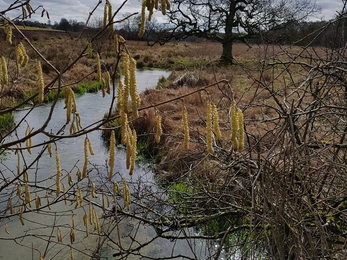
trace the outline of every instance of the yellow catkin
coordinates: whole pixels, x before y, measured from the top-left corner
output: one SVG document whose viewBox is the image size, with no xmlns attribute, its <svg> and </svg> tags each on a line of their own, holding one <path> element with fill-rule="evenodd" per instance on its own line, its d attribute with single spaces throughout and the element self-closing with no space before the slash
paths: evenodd
<svg viewBox="0 0 347 260">
<path fill-rule="evenodd" d="M 1 73 L 2 77 L 1 79 L 3 84 L 7 84 L 8 82 L 8 75 L 7 62 L 5 57 L 3 55 L 1 58 L 1 63 L 2 71 Z"/>
<path fill-rule="evenodd" d="M 60 158 L 58 149 L 55 149 L 56 168 L 56 196 L 59 196 L 61 190 L 60 188 L 61 172 Z"/>
<path fill-rule="evenodd" d="M 68 184 L 70 187 L 73 183 L 73 181 L 70 173 L 69 172 L 67 178 L 68 176 Z"/>
<path fill-rule="evenodd" d="M 187 111 L 185 106 L 183 107 L 182 116 L 182 131 L 184 135 L 183 148 L 186 150 L 190 149 L 189 148 L 189 133 L 188 120 L 188 116 Z"/>
<path fill-rule="evenodd" d="M 147 2 L 146 0 L 142 0 L 141 15 L 141 20 L 139 25 L 140 29 L 138 35 L 140 39 L 144 34 L 145 30 L 146 16 L 145 12 L 146 10 L 146 2 Z"/>
<path fill-rule="evenodd" d="M 107 194 L 105 194 L 105 195 L 107 206 L 108 209 L 110 206 L 110 202 L 109 198 Z"/>
<path fill-rule="evenodd" d="M 245 136 L 244 131 L 244 127 L 243 114 L 241 109 L 238 109 L 237 112 L 238 116 L 239 130 L 238 149 L 239 150 L 243 149 L 244 147 L 244 134 Z"/>
<path fill-rule="evenodd" d="M 137 137 L 135 129 L 132 130 L 131 140 L 132 144 L 131 145 L 131 157 L 130 166 L 129 175 L 132 175 L 134 171 L 136 158 L 137 152 Z"/>
<path fill-rule="evenodd" d="M 92 44 L 90 41 L 88 44 L 87 51 L 88 57 L 91 58 L 93 57 L 93 51 Z"/>
<path fill-rule="evenodd" d="M 213 118 L 213 130 L 215 134 L 217 140 L 220 140 L 221 138 L 221 132 L 219 126 L 219 119 L 218 112 L 217 108 L 215 104 L 212 104 Z"/>
<path fill-rule="evenodd" d="M 124 208 L 128 208 L 126 209 L 130 210 L 131 201 L 130 194 L 130 190 L 125 179 L 123 179 L 123 194 Z"/>
<path fill-rule="evenodd" d="M 32 140 L 30 136 L 29 138 L 26 139 L 26 142 L 25 142 L 28 153 L 31 154 L 32 152 L 31 148 L 31 144 Z M 30 134 L 31 130 L 30 126 L 28 125 L 26 129 L 25 134 L 26 137 Z"/>
<path fill-rule="evenodd" d="M 96 56 L 97 72 L 97 80 L 98 82 L 102 82 L 101 67 L 101 63 L 99 54 L 97 52 Z"/>
<path fill-rule="evenodd" d="M 106 83 L 105 78 L 102 77 L 101 87 L 102 95 L 103 99 L 106 95 Z"/>
<path fill-rule="evenodd" d="M 23 208 L 24 207 L 20 206 L 19 213 L 19 219 L 20 221 L 22 226 L 24 226 L 25 222 L 24 224 L 23 215 Z"/>
<path fill-rule="evenodd" d="M 171 8 L 171 4 L 169 0 L 166 0 L 166 10 L 170 10 Z"/>
<path fill-rule="evenodd" d="M 117 182 L 114 182 L 113 185 L 113 202 L 116 206 L 117 202 L 117 197 L 116 197 L 118 193 L 119 189 L 119 186 Z"/>
<path fill-rule="evenodd" d="M 30 180 L 29 179 L 28 173 L 26 170 L 23 175 L 23 182 L 26 183 Z"/>
<path fill-rule="evenodd" d="M 84 143 L 84 163 L 82 171 L 82 178 L 86 178 L 87 177 L 88 165 L 88 138 L 85 138 Z"/>
<path fill-rule="evenodd" d="M 132 139 L 132 132 L 129 126 L 127 126 L 127 135 L 126 152 L 126 169 L 129 169 L 130 168 L 131 160 L 132 142 L 133 144 Z"/>
<path fill-rule="evenodd" d="M 83 221 L 85 228 L 87 238 L 89 236 L 88 225 L 88 215 L 85 211 L 83 218 Z"/>
<path fill-rule="evenodd" d="M 52 143 L 51 142 L 47 144 L 47 149 L 50 157 L 52 157 L 53 153 L 52 152 Z"/>
<path fill-rule="evenodd" d="M 64 183 L 62 183 L 63 191 L 64 204 L 67 205 L 66 191 L 66 187 Z"/>
<path fill-rule="evenodd" d="M 161 136 L 163 132 L 162 131 L 161 121 L 161 117 L 160 115 L 156 115 L 156 132 L 155 139 L 156 143 L 159 143 L 160 141 Z"/>
<path fill-rule="evenodd" d="M 107 0 L 108 6 L 108 13 L 109 29 L 109 35 L 110 39 L 113 34 L 114 30 L 113 17 L 112 4 L 108 1 Z"/>
<path fill-rule="evenodd" d="M 10 214 L 15 214 L 15 212 L 13 208 L 12 202 L 12 198 L 10 197 L 8 200 L 9 207 L 10 211 Z"/>
<path fill-rule="evenodd" d="M 24 200 L 24 198 L 22 196 L 22 188 L 20 184 L 18 184 L 17 187 L 17 193 L 16 193 L 18 197 L 22 200 Z"/>
<path fill-rule="evenodd" d="M 59 243 L 62 243 L 63 241 L 62 231 L 58 228 L 57 229 L 57 239 Z"/>
<path fill-rule="evenodd" d="M 115 167 L 116 151 L 116 143 L 115 134 L 114 130 L 111 131 L 110 140 L 109 155 L 109 159 L 108 163 L 109 167 L 109 173 L 108 180 L 111 181 L 113 177 L 114 167 Z"/>
<path fill-rule="evenodd" d="M 99 220 L 99 219 L 96 212 L 94 208 L 93 209 L 93 213 L 94 217 L 93 217 L 95 221 L 95 228 L 97 231 L 99 235 L 101 231 Z"/>
<path fill-rule="evenodd" d="M 140 98 L 138 93 L 138 89 L 136 79 L 136 61 L 134 58 L 130 58 L 129 70 L 130 74 L 129 85 L 130 89 L 130 95 L 132 103 L 132 114 L 133 118 L 138 118 L 138 108 L 140 104 Z"/>
<path fill-rule="evenodd" d="M 70 239 L 70 244 L 73 244 L 74 243 L 76 238 L 75 235 L 75 231 L 72 227 L 70 230 L 70 235 L 69 233 Z"/>
<path fill-rule="evenodd" d="M 28 62 L 29 58 L 26 52 L 24 45 L 23 45 L 21 41 L 16 47 L 17 62 L 20 67 L 25 67 Z"/>
<path fill-rule="evenodd" d="M 127 132 L 128 126 L 128 122 L 127 113 L 126 115 L 125 111 L 121 110 L 120 112 L 121 120 L 121 142 L 122 144 L 126 144 L 128 139 L 128 130 Z"/>
<path fill-rule="evenodd" d="M 213 139 L 212 122 L 213 124 L 212 115 L 212 104 L 209 102 L 208 101 L 207 107 L 207 111 L 206 128 L 206 139 L 207 151 L 211 154 L 215 153 L 214 152 L 213 145 Z"/>
<path fill-rule="evenodd" d="M 103 22 L 103 28 L 105 28 L 107 24 L 108 12 L 108 6 L 107 2 L 108 2 L 107 0 L 104 6 Z"/>
<path fill-rule="evenodd" d="M 12 28 L 9 23 L 8 20 L 5 19 L 4 22 L 4 29 L 6 36 L 6 40 L 8 44 L 12 45 Z"/>
<path fill-rule="evenodd" d="M 98 197 L 96 193 L 95 192 L 95 183 L 92 182 L 92 185 L 91 194 L 93 198 L 97 198 Z"/>
<path fill-rule="evenodd" d="M 82 128 L 80 114 L 78 112 L 74 112 L 74 115 L 73 113 L 76 122 L 77 130 L 78 131 L 80 131 Z"/>
<path fill-rule="evenodd" d="M 70 122 L 71 118 L 72 108 L 72 103 L 71 88 L 69 87 L 64 90 L 64 97 L 66 113 L 66 124 Z"/>
<path fill-rule="evenodd" d="M 123 57 L 123 61 L 124 79 L 124 84 L 123 97 L 122 99 L 123 103 L 122 107 L 125 113 L 126 112 L 127 114 L 128 110 L 128 102 L 130 87 L 130 66 L 129 55 L 124 55 Z"/>
<path fill-rule="evenodd" d="M 7 222 L 5 225 L 5 230 L 6 234 L 10 234 L 10 231 L 9 233 Z"/>
<path fill-rule="evenodd" d="M 42 254 L 40 252 L 40 260 L 44 260 L 44 258 Z"/>
<path fill-rule="evenodd" d="M 26 182 L 25 187 L 25 204 L 26 202 L 29 206 L 30 207 L 31 207 L 31 203 L 30 192 L 28 184 Z"/>
<path fill-rule="evenodd" d="M 38 92 L 38 102 L 40 103 L 44 101 L 44 81 L 43 77 L 42 66 L 40 60 L 37 60 L 37 64 L 38 86 L 39 91 Z"/>
<path fill-rule="evenodd" d="M 92 204 L 90 200 L 89 203 L 89 208 L 88 206 L 89 212 L 89 222 L 91 226 L 93 223 L 93 217 Z"/>
<path fill-rule="evenodd" d="M 163 15 L 166 15 L 166 0 L 161 0 L 161 10 Z"/>
<path fill-rule="evenodd" d="M 124 86 L 121 80 L 118 80 L 117 93 L 117 109 L 118 111 L 122 111 L 123 109 L 123 105 L 124 101 L 123 103 L 124 90 Z"/>
<path fill-rule="evenodd" d="M 79 198 L 80 194 L 80 190 L 78 189 L 76 189 L 75 196 L 75 200 L 76 204 L 75 205 L 75 209 L 77 209 L 80 204 L 80 199 Z"/>
<path fill-rule="evenodd" d="M 82 172 L 78 169 L 76 173 L 77 179 L 77 181 L 81 181 L 82 179 Z"/>
<path fill-rule="evenodd" d="M 75 118 L 77 117 L 74 116 L 70 126 L 69 133 L 70 131 L 70 135 L 71 135 L 77 132 L 76 122 L 74 121 L 76 121 Z"/>
<path fill-rule="evenodd" d="M 48 194 L 48 192 L 46 192 L 46 196 L 47 206 L 50 211 L 51 209 L 50 202 Z"/>
<path fill-rule="evenodd" d="M 237 149 L 238 145 L 237 146 L 238 141 L 237 139 L 237 135 L 239 131 L 239 127 L 237 110 L 235 101 L 232 101 L 230 109 L 231 130 L 231 140 L 233 143 L 233 149 Z"/>
<path fill-rule="evenodd" d="M 106 93 L 109 94 L 111 93 L 111 80 L 110 73 L 107 71 L 105 75 L 105 79 Z"/>
<path fill-rule="evenodd" d="M 26 4 L 26 10 L 28 11 L 28 15 L 30 19 L 31 18 L 31 14 L 35 12 L 34 11 L 29 2 L 29 0 Z"/>
<path fill-rule="evenodd" d="M 83 200 L 83 195 L 81 189 L 78 189 L 79 193 L 79 197 L 78 195 L 79 201 L 79 205 L 82 206 Z"/>
<path fill-rule="evenodd" d="M 36 210 L 40 210 L 39 209 L 41 206 L 41 199 L 37 194 L 35 197 L 35 202 Z"/>
</svg>

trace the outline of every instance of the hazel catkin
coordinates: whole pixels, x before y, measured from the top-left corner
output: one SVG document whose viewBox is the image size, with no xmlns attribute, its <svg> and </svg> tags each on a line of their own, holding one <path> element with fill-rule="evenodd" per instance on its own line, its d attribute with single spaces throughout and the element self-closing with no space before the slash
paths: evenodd
<svg viewBox="0 0 347 260">
<path fill-rule="evenodd" d="M 82 171 L 82 179 L 86 178 L 87 177 L 88 165 L 88 138 L 86 137 L 84 141 L 84 163 Z"/>
<path fill-rule="evenodd" d="M 212 103 L 213 122 L 213 130 L 215 134 L 217 140 L 220 140 L 221 138 L 221 132 L 219 126 L 219 120 L 218 111 L 216 105 Z"/>
<path fill-rule="evenodd" d="M 39 88 L 38 95 L 38 102 L 41 103 L 44 101 L 44 81 L 43 77 L 42 66 L 40 60 L 37 60 L 37 67 L 38 83 L 38 90 Z"/>
<path fill-rule="evenodd" d="M 98 82 L 102 82 L 101 67 L 101 63 L 99 53 L 97 53 L 96 56 L 97 72 L 97 80 Z"/>
<path fill-rule="evenodd" d="M 245 143 L 244 136 L 244 127 L 243 114 L 241 109 L 238 109 L 237 111 L 238 115 L 239 131 L 238 150 L 240 150 L 244 148 L 244 141 Z"/>
<path fill-rule="evenodd" d="M 155 139 L 156 143 L 159 143 L 160 141 L 161 136 L 163 132 L 162 131 L 161 121 L 161 117 L 160 115 L 156 115 L 156 132 Z"/>
<path fill-rule="evenodd" d="M 134 171 L 136 158 L 137 152 L 137 137 L 135 129 L 132 130 L 131 139 L 131 155 L 130 166 L 129 175 L 132 175 Z"/>
<path fill-rule="evenodd" d="M 30 137 L 28 138 L 27 138 L 25 142 L 28 153 L 31 154 L 32 152 L 31 148 L 32 144 L 32 138 Z M 31 130 L 29 123 L 26 129 L 25 134 L 26 137 L 30 134 Z"/>
<path fill-rule="evenodd" d="M 116 144 L 115 133 L 113 129 L 111 132 L 110 140 L 109 157 L 109 163 L 108 161 L 109 167 L 109 173 L 108 180 L 111 181 L 113 176 L 114 168 L 115 164 L 116 152 Z"/>
</svg>

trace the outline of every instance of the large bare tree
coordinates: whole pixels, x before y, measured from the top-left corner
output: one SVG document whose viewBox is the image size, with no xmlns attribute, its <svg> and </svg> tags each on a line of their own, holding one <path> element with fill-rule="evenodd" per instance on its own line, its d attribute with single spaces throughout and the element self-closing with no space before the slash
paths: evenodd
<svg viewBox="0 0 347 260">
<path fill-rule="evenodd" d="M 163 43 L 171 39 L 183 39 L 192 36 L 220 42 L 223 47 L 223 51 L 221 55 L 221 61 L 228 63 L 232 63 L 233 58 L 232 51 L 232 46 L 235 41 L 240 41 L 246 43 L 249 38 L 260 37 L 262 33 L 271 29 L 282 28 L 294 22 L 302 21 L 315 14 L 320 10 L 313 0 L 292 0 L 288 1 L 280 0 L 220 0 L 216 1 L 204 0 L 191 0 L 187 1 L 179 0 L 174 0 L 172 3 L 172 8 L 167 12 L 171 27 L 170 33 L 165 35 L 161 34 L 157 39 L 158 42 Z"/>
</svg>

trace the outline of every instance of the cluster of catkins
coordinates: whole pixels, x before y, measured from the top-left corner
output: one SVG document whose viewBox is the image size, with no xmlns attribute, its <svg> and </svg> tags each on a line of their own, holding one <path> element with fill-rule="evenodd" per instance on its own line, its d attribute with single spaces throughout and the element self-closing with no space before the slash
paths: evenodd
<svg viewBox="0 0 347 260">
<path fill-rule="evenodd" d="M 207 150 L 210 154 L 214 154 L 214 150 L 213 145 L 214 140 L 220 140 L 222 136 L 219 126 L 219 120 L 218 111 L 216 105 L 209 101 L 207 104 L 206 129 L 206 144 Z M 230 121 L 231 133 L 230 138 L 232 142 L 234 152 L 235 151 L 240 150 L 244 148 L 244 137 L 243 114 L 240 108 L 236 108 L 235 101 L 232 101 L 230 108 Z M 188 116 L 186 107 L 184 105 L 182 112 L 182 122 L 181 126 L 182 132 L 184 136 L 183 147 L 185 150 L 189 150 L 189 135 Z"/>
<path fill-rule="evenodd" d="M 141 20 L 141 21 L 139 24 L 140 30 L 138 36 L 141 38 L 143 35 L 145 31 L 146 15 L 146 9 L 148 12 L 148 21 L 152 21 L 151 20 L 154 10 L 158 10 L 159 8 L 159 4 L 160 2 L 161 10 L 162 14 L 164 15 L 166 14 L 166 10 L 169 10 L 171 6 L 171 4 L 169 0 L 142 0 Z"/>
</svg>

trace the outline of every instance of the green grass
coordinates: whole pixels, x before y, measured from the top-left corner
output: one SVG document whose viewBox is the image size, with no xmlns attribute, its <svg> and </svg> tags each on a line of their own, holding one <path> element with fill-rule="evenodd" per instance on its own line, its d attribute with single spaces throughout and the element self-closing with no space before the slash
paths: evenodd
<svg viewBox="0 0 347 260">
<path fill-rule="evenodd" d="M 6 131 L 14 125 L 14 114 L 12 113 L 5 113 L 7 114 L 0 115 L 0 132 Z"/>
</svg>

